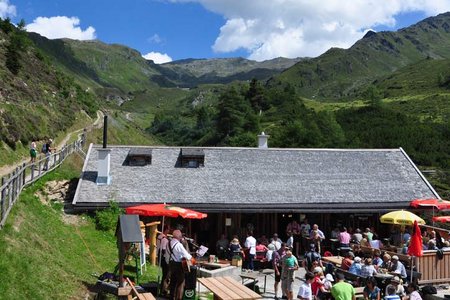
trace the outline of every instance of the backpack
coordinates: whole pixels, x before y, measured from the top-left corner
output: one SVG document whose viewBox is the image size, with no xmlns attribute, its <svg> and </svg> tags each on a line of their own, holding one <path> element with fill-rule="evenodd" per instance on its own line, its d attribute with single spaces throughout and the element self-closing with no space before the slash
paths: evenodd
<svg viewBox="0 0 450 300">
<path fill-rule="evenodd" d="M 320 260 L 320 256 L 315 252 L 309 251 L 311 252 L 306 253 L 305 257 L 307 262 L 308 268 L 309 270 L 312 267 L 313 263 L 313 262 L 318 261 Z"/>
<path fill-rule="evenodd" d="M 47 145 L 45 142 L 42 146 L 41 151 L 43 153 L 47 153 Z"/>
<path fill-rule="evenodd" d="M 427 285 L 423 287 L 422 286 L 421 291 L 424 295 L 437 294 L 437 290 L 436 287 L 435 287 L 431 285 Z"/>
</svg>

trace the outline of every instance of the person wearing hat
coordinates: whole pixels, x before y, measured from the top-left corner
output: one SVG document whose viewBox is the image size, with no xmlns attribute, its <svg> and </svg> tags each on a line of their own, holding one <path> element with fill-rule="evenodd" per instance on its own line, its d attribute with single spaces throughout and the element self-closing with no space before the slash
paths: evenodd
<svg viewBox="0 0 450 300">
<path fill-rule="evenodd" d="M 328 273 L 324 278 L 322 281 L 322 285 L 321 285 L 318 293 L 316 298 L 320 300 L 327 300 L 331 299 L 331 290 L 334 280 L 334 279 L 331 273 Z"/>
<path fill-rule="evenodd" d="M 402 262 L 399 261 L 399 257 L 397 255 L 393 255 L 391 260 L 392 262 L 388 271 L 394 273 L 399 274 L 402 279 L 406 279 L 407 275 L 405 267 Z"/>
<path fill-rule="evenodd" d="M 350 284 L 344 281 L 345 278 L 343 273 L 338 272 L 336 275 L 337 283 L 331 287 L 331 293 L 334 299 L 337 300 L 354 300 L 356 299 L 354 287 Z"/>
<path fill-rule="evenodd" d="M 354 259 L 354 261 L 350 267 L 349 270 L 350 273 L 357 275 L 361 275 L 362 264 L 361 263 L 362 259 L 358 256 L 357 255 Z"/>
<path fill-rule="evenodd" d="M 242 248 L 239 241 L 237 237 L 234 237 L 231 241 L 229 247 L 230 258 L 231 260 L 233 256 L 237 255 L 241 256 L 242 252 Z"/>
<path fill-rule="evenodd" d="M 389 295 L 388 289 L 391 287 L 393 287 L 395 291 L 395 294 L 399 296 L 401 300 L 406 294 L 404 288 L 402 284 L 402 280 L 397 276 L 395 276 L 390 280 L 390 284 L 387 285 L 385 293 L 387 295 Z"/>
</svg>

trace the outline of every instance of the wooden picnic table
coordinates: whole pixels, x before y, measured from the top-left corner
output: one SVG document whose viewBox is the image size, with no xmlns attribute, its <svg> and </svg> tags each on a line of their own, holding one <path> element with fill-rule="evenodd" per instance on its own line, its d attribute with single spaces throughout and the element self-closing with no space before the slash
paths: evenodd
<svg viewBox="0 0 450 300">
<path fill-rule="evenodd" d="M 323 258 L 322 256 L 322 261 L 329 262 L 335 265 L 335 266 L 340 267 L 343 259 L 345 257 L 337 256 L 324 256 Z"/>
<path fill-rule="evenodd" d="M 207 278 L 198 278 L 198 281 L 211 291 L 214 295 L 214 299 L 229 300 L 247 299 L 249 300 L 254 299 L 258 299 L 262 298 L 260 295 L 238 282 L 230 277 L 209 277 Z"/>
</svg>

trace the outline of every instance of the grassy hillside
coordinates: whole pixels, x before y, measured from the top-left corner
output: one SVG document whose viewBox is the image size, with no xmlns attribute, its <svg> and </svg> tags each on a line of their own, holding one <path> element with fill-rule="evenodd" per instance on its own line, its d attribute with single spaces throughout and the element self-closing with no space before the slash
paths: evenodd
<svg viewBox="0 0 450 300">
<path fill-rule="evenodd" d="M 54 137 L 71 126 L 76 122 L 77 111 L 84 110 L 93 117 L 99 106 L 98 101 L 94 94 L 86 92 L 68 76 L 56 70 L 49 62 L 39 49 L 33 46 L 24 31 L 14 27 L 8 28 L 12 26 L 9 22 L 0 20 L 0 40 L 5 41 L 0 44 L 0 139 L 2 143 L 1 148 L 8 146 L 13 149 L 20 147 L 19 142 L 26 145 L 33 139 L 41 140 L 47 137 Z"/>
<path fill-rule="evenodd" d="M 377 77 L 390 73 L 410 64 L 418 62 L 426 58 L 450 58 L 450 12 L 436 17 L 426 19 L 414 25 L 396 32 L 370 32 L 347 50 L 333 48 L 316 58 L 302 61 L 272 79 L 269 84 L 275 85 L 279 82 L 286 82 L 292 85 L 304 97 L 318 99 L 336 99 L 354 96 L 354 90 L 365 84 L 371 82 Z"/>
</svg>

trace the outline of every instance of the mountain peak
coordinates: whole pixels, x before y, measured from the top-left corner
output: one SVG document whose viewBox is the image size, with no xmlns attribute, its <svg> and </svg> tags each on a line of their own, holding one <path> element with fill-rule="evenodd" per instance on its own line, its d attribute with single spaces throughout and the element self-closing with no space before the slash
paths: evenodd
<svg viewBox="0 0 450 300">
<path fill-rule="evenodd" d="M 368 38 L 377 34 L 376 32 L 372 30 L 368 30 L 367 33 L 363 36 L 363 40 L 365 38 Z"/>
</svg>

